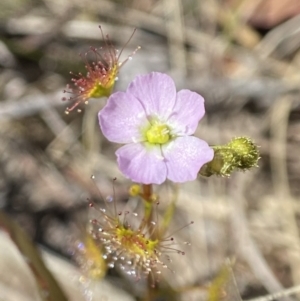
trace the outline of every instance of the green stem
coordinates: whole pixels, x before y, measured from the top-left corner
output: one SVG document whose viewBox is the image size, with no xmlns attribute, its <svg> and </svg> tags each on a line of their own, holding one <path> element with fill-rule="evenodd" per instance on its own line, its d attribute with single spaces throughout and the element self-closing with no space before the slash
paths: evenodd
<svg viewBox="0 0 300 301">
<path fill-rule="evenodd" d="M 163 218 L 160 235 L 163 237 L 168 228 L 171 221 L 174 215 L 175 210 L 179 192 L 179 186 L 175 184 L 174 188 L 174 192 L 172 195 L 172 199 L 165 212 Z"/>
</svg>

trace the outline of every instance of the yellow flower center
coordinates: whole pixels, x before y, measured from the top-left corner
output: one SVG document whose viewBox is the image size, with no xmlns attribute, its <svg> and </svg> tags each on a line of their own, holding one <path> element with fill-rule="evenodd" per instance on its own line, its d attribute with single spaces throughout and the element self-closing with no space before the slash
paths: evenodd
<svg viewBox="0 0 300 301">
<path fill-rule="evenodd" d="M 167 125 L 158 123 L 155 123 L 151 125 L 151 126 L 146 132 L 146 137 L 148 142 L 154 144 L 164 144 L 168 142 L 171 138 L 170 131 Z"/>
</svg>

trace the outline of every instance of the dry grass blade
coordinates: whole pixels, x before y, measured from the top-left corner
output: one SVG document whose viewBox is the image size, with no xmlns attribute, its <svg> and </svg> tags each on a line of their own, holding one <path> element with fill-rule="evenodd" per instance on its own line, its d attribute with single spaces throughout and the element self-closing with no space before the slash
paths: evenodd
<svg viewBox="0 0 300 301">
<path fill-rule="evenodd" d="M 11 220 L 10 218 L 0 211 L 0 225 L 10 236 L 20 251 L 27 260 L 27 263 L 35 277 L 38 286 L 40 290 L 40 293 L 42 300 L 49 301 L 67 301 L 67 298 L 61 289 L 52 275 L 47 268 L 42 260 L 38 251 L 32 243 L 25 232 L 21 229 L 19 225 Z"/>
<path fill-rule="evenodd" d="M 299 257 L 300 248 L 299 231 L 289 185 L 287 169 L 287 153 L 286 149 L 288 121 L 292 106 L 294 100 L 290 97 L 284 97 L 279 99 L 273 107 L 271 118 L 271 143 L 270 147 L 271 163 L 274 188 L 278 201 L 281 202 L 281 215 L 283 222 L 285 232 L 291 237 L 293 243 L 289 248 L 288 253 L 289 262 L 292 273 L 294 284 L 300 284 L 300 255 Z"/>
<path fill-rule="evenodd" d="M 284 290 L 282 286 L 275 276 L 253 239 L 251 237 L 249 231 L 249 227 L 247 223 L 244 206 L 245 200 L 242 195 L 244 184 L 245 179 L 240 178 L 237 184 L 238 189 L 233 189 L 230 204 L 232 212 L 231 219 L 232 232 L 234 236 L 234 239 L 237 243 L 237 249 L 240 255 L 247 262 L 251 268 L 257 279 L 259 279 L 265 288 L 272 293 Z M 291 300 L 288 296 L 279 300 Z"/>
<path fill-rule="evenodd" d="M 256 298 L 244 300 L 247 301 L 273 301 L 279 298 L 280 298 L 292 295 L 297 294 L 300 292 L 300 286 L 297 286 L 289 288 L 277 293 L 271 294 L 264 296 Z"/>
<path fill-rule="evenodd" d="M 166 20 L 167 35 L 169 43 L 169 47 L 171 70 L 179 72 L 182 77 L 185 77 L 187 72 L 186 68 L 185 45 L 184 28 L 183 23 L 182 8 L 182 4 L 180 0 L 173 1 L 163 0 L 164 7 L 164 11 L 166 16 L 167 22 Z"/>
<path fill-rule="evenodd" d="M 225 264 L 222 266 L 220 271 L 217 276 L 213 281 L 208 291 L 208 301 L 221 301 L 219 300 L 228 301 L 242 301 L 241 297 L 238 291 L 235 279 L 233 274 L 232 267 L 233 263 L 228 259 L 227 259 Z"/>
</svg>

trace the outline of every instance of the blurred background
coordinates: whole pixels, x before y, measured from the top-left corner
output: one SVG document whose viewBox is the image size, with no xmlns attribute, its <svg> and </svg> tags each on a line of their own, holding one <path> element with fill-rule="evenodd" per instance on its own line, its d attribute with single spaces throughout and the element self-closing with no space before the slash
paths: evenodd
<svg viewBox="0 0 300 301">
<path fill-rule="evenodd" d="M 300 285 L 300 238 L 299 234 L 300 150 L 300 2 L 296 0 L 123 0 L 1 0 L 0 7 L 0 206 L 9 221 L 16 221 L 40 249 L 49 267 L 70 300 L 248 300 Z M 150 298 L 145 292 L 143 281 L 137 283 L 112 270 L 104 280 L 87 283 L 79 282 L 83 270 L 75 267 L 73 255 L 74 239 L 79 236 L 88 219 L 87 196 L 95 194 L 95 188 L 89 177 L 95 173 L 98 186 L 104 196 L 112 194 L 111 178 L 118 177 L 115 186 L 117 204 L 122 208 L 128 204 L 128 189 L 130 182 L 121 175 L 116 165 L 114 151 L 119 147 L 106 142 L 98 127 L 97 113 L 105 103 L 105 99 L 92 100 L 79 115 L 76 111 L 68 115 L 63 114 L 69 103 L 61 101 L 64 88 L 71 78 L 70 72 L 85 72 L 84 63 L 78 54 L 87 52 L 90 46 L 101 47 L 103 43 L 99 24 L 117 49 L 122 49 L 136 27 L 136 32 L 122 53 L 121 62 L 140 45 L 140 50 L 121 69 L 115 90 L 124 90 L 136 75 L 156 71 L 164 72 L 172 76 L 179 90 L 185 88 L 198 92 L 206 98 L 206 115 L 199 125 L 196 135 L 214 145 L 227 143 L 232 137 L 249 136 L 260 146 L 261 159 L 258 167 L 246 173 L 235 173 L 230 178 L 212 177 L 181 185 L 175 214 L 170 228 L 177 229 L 193 220 L 195 224 L 177 233 L 179 240 L 192 242 L 185 256 L 175 256 L 171 268 L 174 272 L 167 271 L 163 276 L 161 288 Z M 43 300 L 36 290 L 36 280 L 26 264 L 28 260 L 15 246 L 9 228 L 0 218 L 0 300 Z M 225 289 L 214 298 L 208 291 L 217 278 Z M 163 188 L 160 192 L 163 199 L 160 210 L 164 210 L 170 198 Z M 296 295 L 277 300 L 300 300 Z M 225 265 L 229 272 L 227 276 L 221 276 Z M 230 269 L 225 263 L 231 259 Z"/>
</svg>

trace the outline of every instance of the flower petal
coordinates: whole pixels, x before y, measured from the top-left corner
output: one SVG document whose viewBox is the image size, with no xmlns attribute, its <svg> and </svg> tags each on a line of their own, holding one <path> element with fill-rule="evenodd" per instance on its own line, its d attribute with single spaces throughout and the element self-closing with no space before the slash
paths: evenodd
<svg viewBox="0 0 300 301">
<path fill-rule="evenodd" d="M 156 72 L 151 72 L 150 74 L 138 76 L 134 79 L 128 87 L 127 92 L 129 92 L 133 95 L 140 101 L 144 108 L 147 116 L 158 117 L 162 121 L 166 121 L 172 112 L 175 104 L 176 98 L 176 88 L 174 82 L 171 77 L 165 74 Z"/>
<path fill-rule="evenodd" d="M 173 129 L 173 133 L 177 135 L 192 135 L 195 131 L 198 125 L 200 119 L 204 116 L 205 112 L 204 103 L 204 98 L 200 95 L 194 92 L 185 89 L 178 92 L 177 94 L 176 103 L 174 107 L 171 115 L 169 118 L 168 123 L 171 127 Z"/>
<path fill-rule="evenodd" d="M 146 117 L 145 111 L 140 103 L 134 96 L 129 93 L 123 92 L 116 92 L 110 96 L 105 107 L 100 111 L 98 115 L 100 127 L 105 137 L 109 140 L 113 142 L 120 143 L 129 143 L 136 142 L 144 140 L 142 129 L 150 125 Z"/>
<path fill-rule="evenodd" d="M 167 172 L 167 168 L 163 158 L 161 154 L 161 149 L 157 146 L 149 146 L 143 143 L 131 143 L 133 144 L 128 144 L 122 147 L 116 151 L 117 159 L 119 167 L 123 174 L 135 182 L 146 184 L 159 184 L 163 183 L 166 179 Z"/>
<path fill-rule="evenodd" d="M 212 160 L 214 155 L 213 149 L 209 147 L 206 142 L 193 136 L 187 136 L 183 137 L 179 137 L 173 141 L 163 146 L 162 149 L 163 155 L 165 159 L 167 167 L 167 178 L 174 182 L 183 182 L 195 180 L 200 169 L 202 165 Z"/>
</svg>

